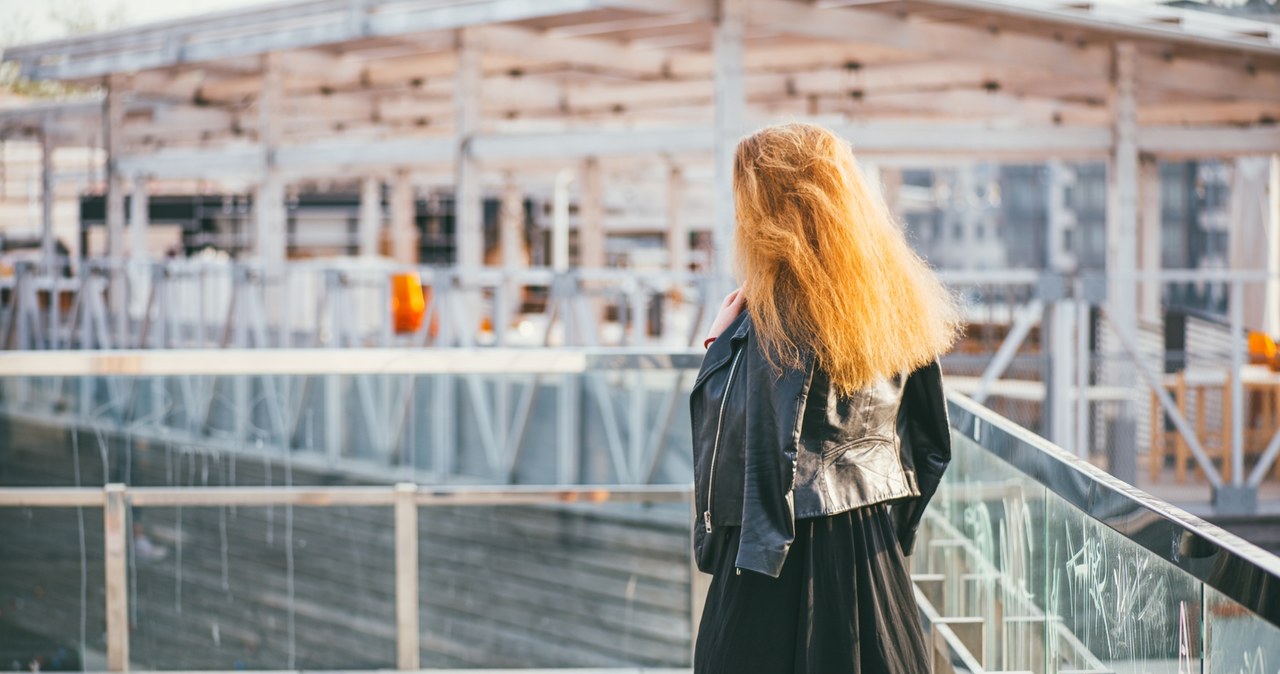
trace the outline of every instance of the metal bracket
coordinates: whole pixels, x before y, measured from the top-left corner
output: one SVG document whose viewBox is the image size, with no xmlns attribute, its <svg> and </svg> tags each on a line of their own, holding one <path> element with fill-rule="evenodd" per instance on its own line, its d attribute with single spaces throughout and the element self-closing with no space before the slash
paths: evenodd
<svg viewBox="0 0 1280 674">
<path fill-rule="evenodd" d="M 1047 304 L 1067 299 L 1071 296 L 1071 286 L 1066 274 L 1058 271 L 1046 271 L 1040 276 L 1037 286 L 1037 297 Z"/>
<path fill-rule="evenodd" d="M 1213 490 L 1212 500 L 1216 513 L 1220 515 L 1237 514 L 1249 514 L 1256 513 L 1258 509 L 1258 491 L 1256 487 L 1248 486 L 1237 486 L 1224 484 Z"/>
<path fill-rule="evenodd" d="M 1088 273 L 1080 275 L 1080 289 L 1081 299 L 1090 304 L 1095 305 L 1100 305 L 1106 302 L 1107 298 L 1107 283 L 1105 275 L 1098 273 Z"/>
</svg>

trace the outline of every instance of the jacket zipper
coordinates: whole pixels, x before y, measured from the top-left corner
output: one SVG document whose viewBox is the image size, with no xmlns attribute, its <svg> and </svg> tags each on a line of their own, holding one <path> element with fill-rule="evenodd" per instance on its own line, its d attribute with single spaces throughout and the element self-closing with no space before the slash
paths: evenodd
<svg viewBox="0 0 1280 674">
<path fill-rule="evenodd" d="M 738 361 L 742 351 L 740 350 L 735 354 L 727 379 L 722 399 L 714 442 L 708 479 L 707 500 L 707 508 L 704 512 L 705 529 L 708 533 L 712 531 L 711 516 L 711 507 L 713 491 L 715 462 L 723 423 L 723 417 L 731 386 Z"/>
</svg>

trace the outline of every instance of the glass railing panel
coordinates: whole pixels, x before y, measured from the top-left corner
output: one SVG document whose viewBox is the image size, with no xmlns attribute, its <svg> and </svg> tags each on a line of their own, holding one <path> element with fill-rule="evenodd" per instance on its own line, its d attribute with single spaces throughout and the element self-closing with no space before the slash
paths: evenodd
<svg viewBox="0 0 1280 674">
<path fill-rule="evenodd" d="M 687 504 L 638 505 L 634 504 L 538 504 L 505 506 L 433 506 L 421 508 L 420 585 L 421 662 L 423 667 L 455 668 L 686 667 L 690 666 L 691 621 L 689 508 Z"/>
<path fill-rule="evenodd" d="M 1044 670 L 1048 672 L 1272 672 L 1280 659 L 1274 656 L 1280 619 L 1280 559 L 1126 484 L 965 398 L 953 396 L 949 404 L 955 453 L 945 495 L 975 470 L 995 478 L 1010 472 L 1043 487 L 1043 503 L 1039 508 L 1043 546 L 1035 563 L 1045 568 L 1032 603 L 1047 614 Z M 953 497 L 942 498 L 930 513 L 931 520 L 954 519 Z M 970 533 L 958 528 L 950 535 L 963 534 L 973 546 L 989 538 L 979 527 Z M 939 530 L 931 525 L 925 532 L 933 538 Z"/>
<path fill-rule="evenodd" d="M 396 352 L 371 371 L 354 371 L 344 359 L 382 357 L 368 352 L 320 352 L 297 370 L 274 372 L 276 359 L 297 358 L 298 354 L 229 351 L 170 361 L 172 374 L 12 375 L 0 377 L 0 434 L 11 439 L 0 486 L 176 487 L 188 493 L 208 487 L 289 487 L 403 483 L 463 485 L 668 484 L 666 504 L 508 506 L 420 506 L 421 659 L 423 666 L 689 666 L 692 629 L 688 492 L 691 468 L 687 396 L 698 360 L 683 354 L 486 351 L 478 372 L 457 365 L 469 352 Z M 136 667 L 163 669 L 388 669 L 397 665 L 391 509 L 169 505 L 131 508 L 136 533 L 130 533 L 130 660 Z M 155 354 L 89 354 L 99 366 L 80 370 L 115 371 L 123 360 L 151 369 Z M 247 375 L 237 359 L 263 364 L 264 372 Z M 333 619 L 352 622 L 351 634 L 335 634 Z M 76 448 L 82 453 L 80 478 L 73 480 Z M 416 367 L 396 366 L 405 357 L 423 361 Z M 102 577 L 100 551 L 92 554 Z M 354 575 L 333 575 L 346 566 Z"/>
<path fill-rule="evenodd" d="M 366 670 L 395 668 L 395 635 L 393 521 L 390 507 L 229 506 L 139 507 L 132 508 L 133 535 L 130 540 L 130 660 L 136 668 L 167 670 Z"/>
<path fill-rule="evenodd" d="M 87 506 L 79 508 L 31 507 L 0 507 L 0 669 L 12 671 L 101 671 L 106 669 L 103 534 L 102 507 Z"/>
<path fill-rule="evenodd" d="M 958 435 L 954 440 L 953 459 L 925 519 L 911 562 L 914 580 L 941 619 L 983 667 L 991 671 L 1044 671 L 1045 625 L 1043 606 L 1044 570 L 1045 488 L 984 450 L 971 439 Z"/>
<path fill-rule="evenodd" d="M 1142 672 L 1146 674 L 1178 674 L 1201 670 L 1202 584 L 1195 578 L 1051 493 L 1046 504 L 1049 526 L 1046 532 L 1048 575 L 1046 593 L 1048 612 L 1056 629 L 1051 632 L 1048 667 L 1050 672 Z"/>
<path fill-rule="evenodd" d="M 1280 618 L 1280 586 L 1274 583 L 1260 583 L 1256 573 L 1244 568 L 1229 568 L 1224 564 L 1220 570 L 1224 575 L 1258 593 L 1268 608 L 1272 620 L 1267 620 L 1211 587 L 1205 589 L 1205 635 L 1207 653 L 1204 671 L 1208 674 L 1273 674 L 1280 670 L 1280 627 L 1276 623 Z"/>
<path fill-rule="evenodd" d="M 77 428 L 93 452 L 109 447 L 109 463 L 131 464 L 134 456 L 168 446 L 193 448 L 222 458 L 282 464 L 286 458 L 296 467 L 376 481 L 414 480 L 421 483 L 558 484 L 686 484 L 692 475 L 688 397 L 698 361 L 690 354 L 596 354 L 495 350 L 481 354 L 493 360 L 482 372 L 455 371 L 457 355 L 440 352 L 365 352 L 256 352 L 201 353 L 177 363 L 179 374 L 44 376 L 0 376 L 0 421 L 36 453 L 44 446 L 66 444 L 61 430 Z M 421 360 L 421 368 L 447 372 L 331 372 L 329 361 L 305 362 L 301 368 L 312 373 L 249 373 L 221 364 L 224 357 L 233 365 L 272 367 L 271 358 L 362 358 L 392 369 L 405 358 Z M 70 486 L 71 469 L 62 453 L 42 456 L 44 485 Z M 164 353 L 150 352 L 132 357 L 145 364 L 167 358 Z M 122 473 L 110 479 L 128 484 L 144 484 Z M 106 368 L 117 364 L 108 353 L 96 356 Z M 307 484 L 307 472 L 301 470 L 293 484 Z M 101 473 L 84 484 L 104 483 Z"/>
</svg>

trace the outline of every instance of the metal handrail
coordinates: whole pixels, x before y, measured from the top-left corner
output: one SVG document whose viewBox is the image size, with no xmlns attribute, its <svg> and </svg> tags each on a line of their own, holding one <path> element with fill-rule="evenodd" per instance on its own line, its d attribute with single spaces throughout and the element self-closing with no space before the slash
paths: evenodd
<svg viewBox="0 0 1280 674">
<path fill-rule="evenodd" d="M 115 483 L 104 488 L 0 488 L 0 507 L 102 507 L 104 512 L 108 630 L 108 662 L 115 672 L 128 668 L 127 603 L 127 511 L 132 507 L 211 506 L 223 505 L 380 506 L 392 508 L 395 515 L 398 668 L 418 669 L 417 578 L 409 569 L 417 570 L 417 507 L 437 505 L 471 505 L 639 503 L 690 503 L 692 494 L 687 485 L 620 487 L 601 485 L 548 486 L 422 485 L 406 483 L 393 486 L 291 487 L 126 487 Z M 1024 428 L 961 395 L 948 394 L 952 433 L 969 439 L 1099 523 L 1276 626 L 1280 626 L 1273 588 L 1280 587 L 1280 559 L 1221 529 L 1129 485 Z M 538 352 L 519 352 L 519 358 L 538 360 Z M 959 649 L 955 639 L 944 639 L 952 651 Z"/>
<path fill-rule="evenodd" d="M 1103 470 L 962 395 L 953 392 L 948 394 L 950 420 L 952 432 L 968 438 L 1068 503 L 1135 544 L 1233 600 L 1275 626 L 1280 627 L 1280 558 L 1237 536 L 1122 481 Z"/>
<path fill-rule="evenodd" d="M 128 504 L 139 507 L 212 506 L 251 506 L 288 505 L 310 507 L 391 506 L 397 503 L 393 486 L 292 486 L 238 487 L 126 487 Z M 513 505 L 621 502 L 638 503 L 686 503 L 691 497 L 688 488 L 668 486 L 545 486 L 519 485 L 488 486 L 476 485 L 409 485 L 414 487 L 413 500 L 418 506 L 471 505 Z M 77 507 L 102 506 L 107 492 L 105 488 L 83 487 L 24 487 L 0 489 L 0 507 Z"/>
<path fill-rule="evenodd" d="M 397 670 L 418 670 L 420 654 L 418 563 L 419 537 L 417 510 L 419 506 L 605 503 L 693 503 L 691 487 L 525 486 L 490 487 L 401 483 L 391 486 L 262 487 L 203 487 L 199 488 L 131 487 L 113 482 L 101 488 L 0 488 L 0 507 L 98 507 L 103 508 L 107 662 L 109 672 L 129 670 L 128 513 L 132 507 L 210 506 L 255 506 L 278 505 L 321 507 L 350 506 L 385 506 L 393 509 L 394 525 L 395 592 Z M 637 671 L 633 668 L 599 669 L 600 674 L 624 674 Z"/>
<path fill-rule="evenodd" d="M 489 347 L 436 349 L 386 348 L 343 349 L 339 358 L 333 349 L 198 349 L 66 351 L 0 351 L 0 377 L 59 376 L 63 377 L 117 375 L 129 376 L 260 375 L 519 374 L 577 374 L 606 370 L 695 370 L 701 363 L 703 348 L 676 349 L 576 347 L 530 349 Z"/>
</svg>

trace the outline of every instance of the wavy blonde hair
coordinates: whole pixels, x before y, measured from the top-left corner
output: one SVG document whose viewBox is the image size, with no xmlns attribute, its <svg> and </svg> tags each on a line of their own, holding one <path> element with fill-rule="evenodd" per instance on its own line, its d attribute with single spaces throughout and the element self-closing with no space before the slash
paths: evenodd
<svg viewBox="0 0 1280 674">
<path fill-rule="evenodd" d="M 810 350 L 839 392 L 850 393 L 896 373 L 913 371 L 950 349 L 958 334 L 960 323 L 956 301 L 909 244 L 878 191 L 869 188 L 847 143 L 827 129 L 810 124 L 790 123 L 766 127 L 739 141 L 735 155 L 733 183 L 736 212 L 735 262 L 743 279 L 744 297 L 766 357 L 776 371 L 783 366 L 801 366 L 803 353 Z"/>
</svg>

